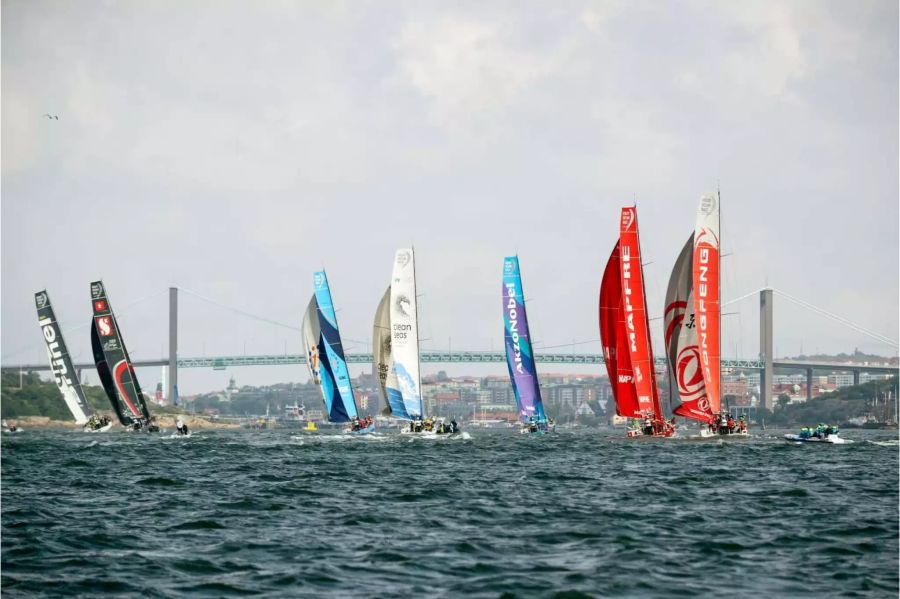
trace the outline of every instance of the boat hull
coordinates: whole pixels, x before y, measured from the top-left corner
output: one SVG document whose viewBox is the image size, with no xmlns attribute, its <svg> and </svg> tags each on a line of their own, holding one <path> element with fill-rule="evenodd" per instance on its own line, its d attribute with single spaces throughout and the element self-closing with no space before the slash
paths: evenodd
<svg viewBox="0 0 900 599">
<path fill-rule="evenodd" d="M 100 433 L 109 431 L 112 427 L 114 423 L 110 422 L 105 425 L 96 429 L 91 429 L 85 428 L 83 432 L 90 433 Z"/>
<path fill-rule="evenodd" d="M 355 435 L 359 435 L 370 434 L 375 432 L 375 427 L 374 423 L 364 428 L 361 428 L 357 430 L 344 430 L 348 434 Z"/>
<path fill-rule="evenodd" d="M 806 437 L 806 438 L 793 434 L 785 434 L 784 439 L 790 443 L 813 443 L 836 444 L 849 444 L 854 442 L 851 440 L 842 438 L 837 435 L 833 434 L 823 438 L 811 437 Z"/>
</svg>

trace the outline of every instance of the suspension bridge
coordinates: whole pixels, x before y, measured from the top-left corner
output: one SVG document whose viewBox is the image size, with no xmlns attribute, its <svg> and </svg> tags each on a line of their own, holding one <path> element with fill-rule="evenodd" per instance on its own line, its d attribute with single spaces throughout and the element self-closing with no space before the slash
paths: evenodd
<svg viewBox="0 0 900 599">
<path fill-rule="evenodd" d="M 829 312 L 773 288 L 763 288 L 722 304 L 723 306 L 744 300 L 758 293 L 760 304 L 760 355 L 752 359 L 721 359 L 722 371 L 745 370 L 758 370 L 760 374 L 760 404 L 769 409 L 773 409 L 774 397 L 771 391 L 775 368 L 800 370 L 806 373 L 808 398 L 811 398 L 813 372 L 820 371 L 852 373 L 855 385 L 859 383 L 860 373 L 890 374 L 899 372 L 897 366 L 774 359 L 773 310 L 775 293 L 807 310 L 821 315 L 896 349 L 898 345 L 897 341 L 862 327 L 838 315 Z M 306 356 L 297 354 L 228 355 L 205 357 L 178 357 L 178 309 L 179 291 L 247 317 L 274 325 L 299 331 L 299 328 L 231 307 L 188 290 L 171 287 L 169 291 L 169 351 L 167 359 L 133 360 L 134 367 L 165 366 L 168 370 L 168 396 L 173 397 L 177 386 L 179 369 L 204 368 L 222 370 L 232 367 L 267 366 L 281 366 L 305 364 Z M 505 353 L 496 351 L 421 351 L 420 358 L 423 363 L 506 363 Z M 535 359 L 537 363 L 568 365 L 602 365 L 604 361 L 602 355 L 595 353 L 535 352 Z M 49 363 L 33 364 L 3 365 L 2 371 L 49 371 Z M 346 353 L 347 363 L 372 364 L 373 356 L 368 352 Z M 657 368 L 664 371 L 667 367 L 665 358 L 656 357 Z M 77 370 L 95 368 L 93 363 L 74 364 Z"/>
</svg>

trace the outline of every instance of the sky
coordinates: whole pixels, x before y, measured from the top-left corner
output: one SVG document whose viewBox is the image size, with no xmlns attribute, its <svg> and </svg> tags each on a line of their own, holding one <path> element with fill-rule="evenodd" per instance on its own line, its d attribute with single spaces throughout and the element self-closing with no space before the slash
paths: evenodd
<svg viewBox="0 0 900 599">
<path fill-rule="evenodd" d="M 158 358 L 167 352 L 167 288 L 181 287 L 180 356 L 302 352 L 298 326 L 312 291 L 312 271 L 326 268 L 348 351 L 368 350 L 375 308 L 389 280 L 395 248 L 415 245 L 423 350 L 502 348 L 501 269 L 504 255 L 519 254 L 531 328 L 539 351 L 598 351 L 598 288 L 603 269 L 618 234 L 619 208 L 637 203 L 650 317 L 660 317 L 669 273 L 693 226 L 700 196 L 721 189 L 724 299 L 749 297 L 729 305 L 723 318 L 723 356 L 756 358 L 758 351 L 758 289 L 767 285 L 897 341 L 898 325 L 898 8 L 897 1 L 682 2 L 226 2 L 82 2 L 8 0 L 2 1 L 2 137 L 0 345 L 3 365 L 46 361 L 32 293 L 47 288 L 76 361 L 89 361 L 89 282 L 103 278 L 132 358 Z M 897 349 L 775 296 L 775 355 L 854 350 L 895 356 Z M 233 374 L 241 385 L 307 380 L 306 368 L 290 367 L 179 371 L 182 394 L 222 388 Z M 155 387 L 160 368 L 139 371 L 144 388 Z M 654 346 L 661 347 L 661 320 L 653 320 Z M 287 325 L 282 327 L 238 314 L 235 309 Z"/>
</svg>

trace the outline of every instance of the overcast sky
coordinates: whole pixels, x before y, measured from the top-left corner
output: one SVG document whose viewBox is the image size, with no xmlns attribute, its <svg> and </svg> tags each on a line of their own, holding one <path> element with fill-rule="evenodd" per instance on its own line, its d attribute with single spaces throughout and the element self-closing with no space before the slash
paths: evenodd
<svg viewBox="0 0 900 599">
<path fill-rule="evenodd" d="M 619 207 L 637 201 L 651 316 L 660 316 L 669 272 L 693 225 L 700 194 L 722 187 L 725 299 L 739 297 L 767 284 L 896 340 L 898 332 L 898 2 L 721 2 L 50 2 L 25 0 L 2 2 L 2 363 L 44 361 L 32 293 L 47 287 L 76 359 L 89 360 L 89 281 L 103 277 L 133 358 L 156 358 L 167 351 L 167 288 L 174 284 L 226 305 L 298 327 L 312 288 L 312 271 L 326 267 L 348 350 L 367 350 L 375 308 L 388 282 L 395 248 L 415 244 L 423 350 L 502 348 L 501 271 L 503 256 L 519 252 L 533 335 L 545 348 L 598 339 L 598 285 L 617 233 Z M 300 352 L 298 332 L 256 321 L 182 293 L 181 356 Z M 891 356 L 896 350 L 776 297 L 777 354 L 863 350 Z M 725 309 L 723 355 L 755 358 L 758 352 L 758 298 L 754 295 Z M 305 366 L 233 371 L 181 371 L 182 394 L 222 387 L 233 373 L 241 384 L 306 380 Z M 138 373 L 147 389 L 160 378 L 157 368 Z M 661 320 L 655 320 L 655 347 L 661 347 Z M 596 342 L 576 346 L 579 351 L 599 350 Z"/>
</svg>

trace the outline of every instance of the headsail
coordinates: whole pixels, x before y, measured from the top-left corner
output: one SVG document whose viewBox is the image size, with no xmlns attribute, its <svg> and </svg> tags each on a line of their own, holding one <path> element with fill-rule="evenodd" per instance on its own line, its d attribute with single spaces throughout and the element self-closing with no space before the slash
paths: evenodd
<svg viewBox="0 0 900 599">
<path fill-rule="evenodd" d="M 525 308 L 519 264 L 517 256 L 504 258 L 502 294 L 503 308 L 504 332 L 507 362 L 512 385 L 521 417 L 525 422 L 530 418 L 540 421 L 547 420 L 541 397 Z"/>
<path fill-rule="evenodd" d="M 313 277 L 315 290 L 304 317 L 304 338 L 307 348 L 307 360 L 313 379 L 319 386 L 325 402 L 328 419 L 332 422 L 347 422 L 358 415 L 347 366 L 341 342 L 337 322 L 325 271 L 315 272 Z"/>
<path fill-rule="evenodd" d="M 88 404 L 58 324 L 47 292 L 45 290 L 34 294 L 39 322 L 47 348 L 47 352 L 55 382 L 61 393 L 76 422 L 82 424 L 86 423 L 92 411 Z"/>
<path fill-rule="evenodd" d="M 698 211 L 694 239 L 693 262 L 693 300 L 696 317 L 697 333 L 702 369 L 707 393 L 712 413 L 720 413 L 720 311 L 719 244 L 720 240 L 719 221 L 719 201 L 715 193 L 702 196 Z"/>
<path fill-rule="evenodd" d="M 122 339 L 118 325 L 108 300 L 102 280 L 91 283 L 91 292 L 93 311 L 91 337 L 95 363 L 104 388 L 123 426 L 129 426 L 136 422 L 149 422 L 150 414 L 129 356 Z"/>
<path fill-rule="evenodd" d="M 625 207 L 621 209 L 620 228 L 620 266 L 622 297 L 622 308 L 626 326 L 626 345 L 630 356 L 634 387 L 637 395 L 639 411 L 643 414 L 652 413 L 658 418 L 662 416 L 659 399 L 647 316 L 636 207 Z"/>
<path fill-rule="evenodd" d="M 635 418 L 641 416 L 633 380 L 629 351 L 626 345 L 627 332 L 626 323 L 623 317 L 620 266 L 620 243 L 616 242 L 606 266 L 601 284 L 599 303 L 599 315 L 601 342 L 607 371 L 616 405 L 616 412 L 619 416 Z"/>
<path fill-rule="evenodd" d="M 388 393 L 388 389 L 398 389 L 398 383 L 394 369 L 392 354 L 390 320 L 390 297 L 391 289 L 389 285 L 382 297 L 377 308 L 373 327 L 373 368 L 378 377 L 382 397 L 386 406 L 383 411 L 383 415 L 394 415 L 401 418 L 410 418 L 406 412 L 402 397 L 396 394 L 392 396 Z"/>
</svg>

